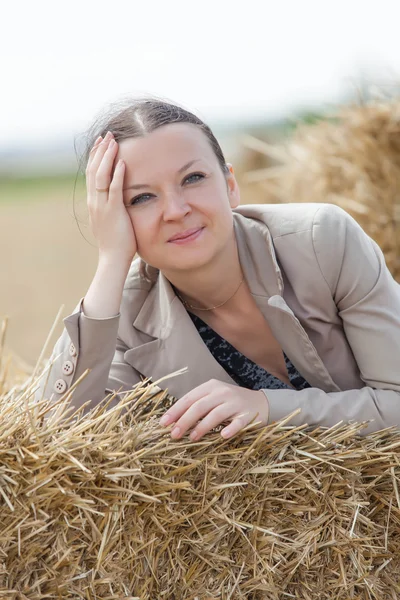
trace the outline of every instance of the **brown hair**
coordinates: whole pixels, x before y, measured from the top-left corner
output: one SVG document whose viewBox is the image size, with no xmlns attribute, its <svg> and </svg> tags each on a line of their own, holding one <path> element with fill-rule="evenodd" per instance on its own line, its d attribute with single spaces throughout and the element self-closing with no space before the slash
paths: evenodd
<svg viewBox="0 0 400 600">
<path fill-rule="evenodd" d="M 224 174 L 229 172 L 222 149 L 208 125 L 195 115 L 182 107 L 157 98 L 146 97 L 142 99 L 130 99 L 115 103 L 95 120 L 93 124 L 86 133 L 86 139 L 85 148 L 80 161 L 80 167 L 84 170 L 88 162 L 90 150 L 98 136 L 104 137 L 108 130 L 114 135 L 114 139 L 119 142 L 125 139 L 144 136 L 165 125 L 176 123 L 188 123 L 196 125 L 207 137 L 215 155 Z"/>
</svg>

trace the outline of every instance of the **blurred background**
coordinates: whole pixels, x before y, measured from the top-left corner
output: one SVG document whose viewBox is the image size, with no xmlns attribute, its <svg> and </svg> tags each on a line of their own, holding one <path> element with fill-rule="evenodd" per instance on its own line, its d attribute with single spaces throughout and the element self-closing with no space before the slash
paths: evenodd
<svg viewBox="0 0 400 600">
<path fill-rule="evenodd" d="M 26 369 L 34 365 L 61 305 L 63 318 L 70 314 L 89 286 L 97 264 L 97 251 L 88 227 L 84 177 L 79 174 L 75 150 L 94 117 L 108 104 L 127 96 L 155 95 L 178 103 L 195 112 L 212 127 L 225 152 L 227 160 L 233 163 L 240 183 L 243 203 L 271 201 L 271 187 L 260 185 L 265 168 L 275 168 L 280 155 L 271 150 L 294 136 L 299 127 L 329 120 L 336 108 L 383 94 L 388 99 L 398 99 L 400 58 L 400 37 L 398 31 L 400 8 L 398 1 L 324 0 L 237 1 L 165 2 L 104 1 L 56 2 L 40 0 L 2 4 L 0 127 L 0 319 L 8 316 L 5 346 Z M 46 353 L 49 357 L 51 349 L 63 326 L 59 321 Z M 296 186 L 292 186 L 289 201 L 296 201 Z"/>
</svg>

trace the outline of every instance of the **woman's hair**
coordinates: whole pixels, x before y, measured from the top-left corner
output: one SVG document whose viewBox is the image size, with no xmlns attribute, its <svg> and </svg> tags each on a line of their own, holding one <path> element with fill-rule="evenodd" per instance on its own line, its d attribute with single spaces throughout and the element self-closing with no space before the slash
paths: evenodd
<svg viewBox="0 0 400 600">
<path fill-rule="evenodd" d="M 148 97 L 141 99 L 130 99 L 115 103 L 99 116 L 86 133 L 85 149 L 80 161 L 80 166 L 83 171 L 86 167 L 91 149 L 98 136 L 104 137 L 109 130 L 117 142 L 130 138 L 141 137 L 165 125 L 177 123 L 189 123 L 197 126 L 207 137 L 223 173 L 229 172 L 224 155 L 219 143 L 209 127 L 198 117 L 189 111 L 177 105 L 155 98 Z"/>
</svg>

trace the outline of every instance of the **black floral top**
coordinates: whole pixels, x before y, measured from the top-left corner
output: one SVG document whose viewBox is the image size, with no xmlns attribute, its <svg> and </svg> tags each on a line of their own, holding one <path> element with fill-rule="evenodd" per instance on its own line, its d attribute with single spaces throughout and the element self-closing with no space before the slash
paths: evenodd
<svg viewBox="0 0 400 600">
<path fill-rule="evenodd" d="M 291 387 L 249 359 L 236 349 L 196 315 L 188 311 L 188 313 L 197 330 L 210 352 L 217 361 L 239 386 L 254 390 L 267 389 L 292 389 Z M 312 387 L 310 385 L 297 370 L 285 353 L 283 353 L 288 373 L 290 383 L 297 390 L 301 390 L 305 388 Z"/>
</svg>

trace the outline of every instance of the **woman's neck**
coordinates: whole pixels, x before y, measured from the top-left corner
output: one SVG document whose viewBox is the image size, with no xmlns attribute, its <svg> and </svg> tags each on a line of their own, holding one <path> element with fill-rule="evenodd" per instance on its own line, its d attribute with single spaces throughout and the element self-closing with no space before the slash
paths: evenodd
<svg viewBox="0 0 400 600">
<path fill-rule="evenodd" d="M 218 257 L 214 257 L 212 263 L 206 265 L 200 269 L 192 270 L 188 272 L 182 272 L 164 273 L 168 279 L 175 288 L 180 298 L 190 307 L 210 308 L 233 301 L 244 275 L 241 268 L 237 247 L 235 238 L 230 245 Z"/>
</svg>

